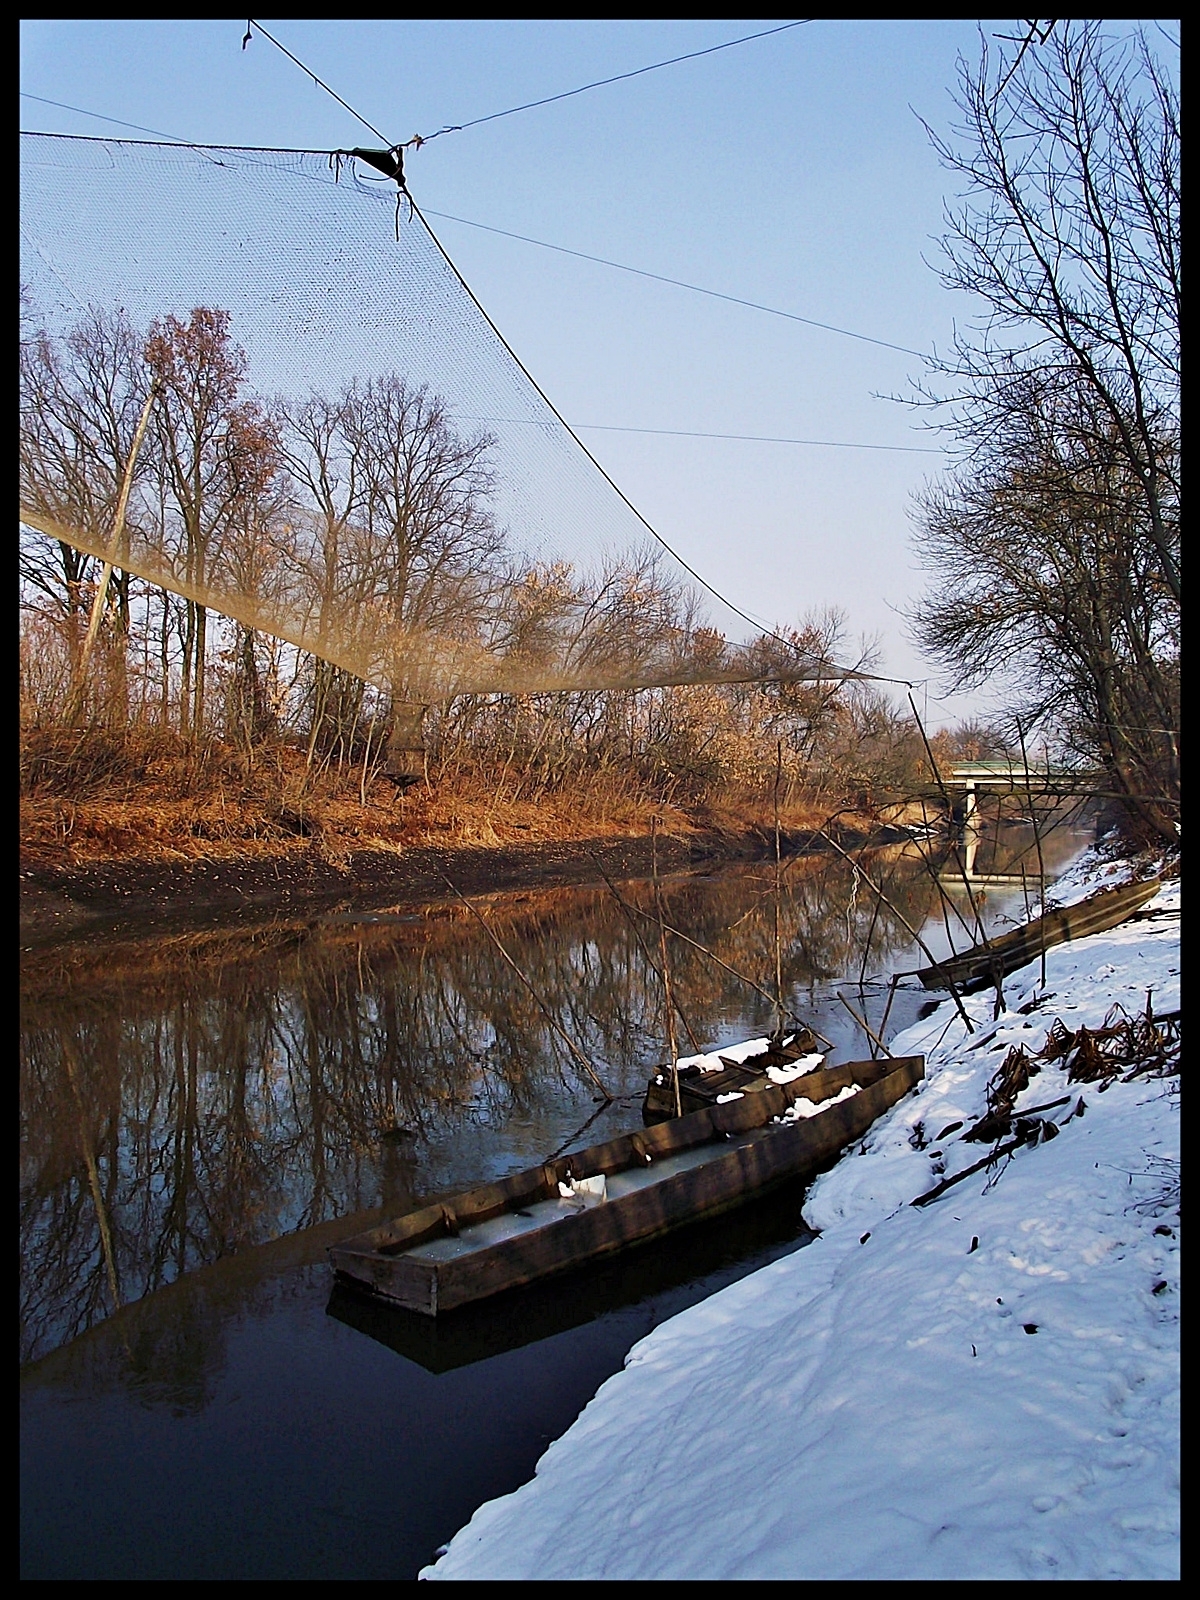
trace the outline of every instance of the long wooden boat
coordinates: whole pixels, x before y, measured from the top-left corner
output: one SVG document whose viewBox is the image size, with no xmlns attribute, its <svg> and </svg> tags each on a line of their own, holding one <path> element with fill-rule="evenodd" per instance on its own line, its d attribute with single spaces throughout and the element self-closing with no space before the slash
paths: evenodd
<svg viewBox="0 0 1200 1600">
<path fill-rule="evenodd" d="M 1009 932 L 944 961 L 918 970 L 915 974 L 924 987 L 931 990 L 954 988 L 967 992 L 988 986 L 1039 957 L 1042 951 L 1062 943 L 1109 930 L 1129 918 L 1161 888 L 1156 877 L 1100 891 L 1072 905 L 1056 909 Z"/>
<path fill-rule="evenodd" d="M 778 1182 L 815 1173 L 915 1085 L 924 1074 L 923 1055 L 852 1063 L 813 1071 L 788 1084 L 753 1093 L 585 1149 L 389 1221 L 330 1248 L 331 1264 L 341 1278 L 406 1308 L 434 1317 L 492 1294 L 565 1270 L 736 1205 Z"/>
<path fill-rule="evenodd" d="M 711 1107 L 734 1093 L 757 1092 L 777 1086 L 770 1075 L 770 1069 L 788 1069 L 808 1055 L 821 1050 L 816 1037 L 804 1028 L 780 1044 L 763 1039 L 760 1048 L 750 1055 L 722 1055 L 718 1050 L 702 1058 L 686 1058 L 679 1070 L 680 1115 Z M 643 1118 L 647 1123 L 676 1117 L 674 1082 L 669 1066 L 662 1065 L 651 1074 L 643 1104 Z"/>
<path fill-rule="evenodd" d="M 703 1297 L 699 1283 L 715 1285 L 741 1275 L 732 1264 L 740 1258 L 762 1264 L 799 1246 L 807 1233 L 796 1226 L 807 1180 L 803 1177 L 767 1187 L 719 1214 L 702 1216 L 664 1236 L 584 1262 L 574 1270 L 552 1274 L 455 1309 L 451 1314 L 433 1317 L 402 1308 L 333 1274 L 325 1314 L 436 1375 L 468 1366 L 581 1327 L 611 1313 L 651 1304 L 681 1306 Z"/>
</svg>

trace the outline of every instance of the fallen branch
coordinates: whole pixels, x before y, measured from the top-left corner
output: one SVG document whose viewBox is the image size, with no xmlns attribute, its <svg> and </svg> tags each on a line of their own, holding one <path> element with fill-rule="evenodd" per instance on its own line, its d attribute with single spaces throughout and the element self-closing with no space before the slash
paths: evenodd
<svg viewBox="0 0 1200 1600">
<path fill-rule="evenodd" d="M 952 1187 L 966 1178 L 993 1164 L 1002 1157 L 1011 1154 L 1018 1148 L 1031 1141 L 1031 1135 L 1027 1132 L 1015 1138 L 1007 1144 L 996 1148 L 985 1157 L 960 1173 L 944 1180 L 932 1189 L 908 1202 L 912 1206 L 923 1206 L 935 1200 Z"/>
<path fill-rule="evenodd" d="M 856 1012 L 841 993 L 837 991 L 837 997 L 856 1023 L 867 1035 L 871 1041 L 891 1059 L 895 1059 L 893 1054 L 874 1031 L 870 1028 L 865 1019 Z"/>
</svg>

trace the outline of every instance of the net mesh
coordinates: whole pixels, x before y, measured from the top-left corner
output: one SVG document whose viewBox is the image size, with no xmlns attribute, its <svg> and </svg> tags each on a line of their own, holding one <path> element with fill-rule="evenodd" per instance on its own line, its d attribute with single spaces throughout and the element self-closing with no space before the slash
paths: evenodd
<svg viewBox="0 0 1200 1600">
<path fill-rule="evenodd" d="M 500 337 L 407 197 L 357 159 L 314 152 L 252 151 L 28 134 L 21 138 L 22 409 L 21 522 L 27 527 L 313 653 L 410 702 L 432 703 L 458 694 L 647 686 L 772 676 L 795 680 L 851 675 L 785 647 L 712 592 L 653 534 L 560 419 Z M 133 464 L 124 527 L 113 533 L 120 492 L 146 401 L 148 422 Z"/>
</svg>

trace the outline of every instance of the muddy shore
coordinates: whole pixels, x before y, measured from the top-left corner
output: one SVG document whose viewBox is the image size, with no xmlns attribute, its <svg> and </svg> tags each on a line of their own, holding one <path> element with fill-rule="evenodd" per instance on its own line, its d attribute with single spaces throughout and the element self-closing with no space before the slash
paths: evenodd
<svg viewBox="0 0 1200 1600">
<path fill-rule="evenodd" d="M 447 876 L 462 893 L 478 894 L 514 889 L 603 882 L 603 873 L 615 878 L 648 875 L 653 861 L 650 837 L 622 837 L 479 847 L 414 846 L 400 850 L 352 850 L 336 858 L 316 850 L 265 859 L 113 860 L 60 867 L 32 867 L 20 873 L 19 940 L 24 949 L 66 940 L 169 930 L 175 932 L 257 921 L 273 915 L 344 910 L 375 911 L 420 904 L 447 896 Z M 758 828 L 739 833 L 715 832 L 660 836 L 657 843 L 659 871 L 676 871 L 694 865 L 757 859 L 773 853 L 773 839 Z M 814 848 L 812 834 L 795 832 L 780 840 L 787 855 Z M 904 836 L 898 829 L 882 827 L 872 840 L 884 844 Z M 865 835 L 840 830 L 842 847 L 863 844 Z"/>
</svg>

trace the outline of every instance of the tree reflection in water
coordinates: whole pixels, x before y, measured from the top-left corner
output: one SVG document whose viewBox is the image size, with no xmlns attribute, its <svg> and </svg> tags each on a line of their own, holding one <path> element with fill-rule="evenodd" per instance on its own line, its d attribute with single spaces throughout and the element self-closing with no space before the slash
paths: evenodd
<svg viewBox="0 0 1200 1600">
<path fill-rule="evenodd" d="M 594 1092 L 526 990 L 464 907 L 444 905 L 378 922 L 342 919 L 95 947 L 74 945 L 25 953 L 22 977 L 21 1141 L 22 1360 L 34 1359 L 72 1339 L 122 1304 L 146 1296 L 199 1267 L 300 1230 L 383 1205 L 404 1209 L 424 1198 L 540 1162 L 595 1113 Z M 605 888 L 503 895 L 478 904 L 561 1027 L 578 1043 L 619 1098 L 596 1117 L 585 1143 L 635 1124 L 649 1066 L 663 1059 L 661 986 L 623 912 Z M 856 885 L 848 864 L 821 856 L 791 863 L 786 875 L 781 917 L 785 995 L 804 1014 L 807 988 L 821 978 L 858 972 L 869 932 L 869 970 L 887 972 L 911 941 L 895 915 Z M 762 864 L 664 881 L 667 920 L 767 987 L 774 970 L 774 872 Z M 673 977 L 692 1027 L 704 1043 L 730 1037 L 730 1027 L 768 1032 L 774 1021 L 770 1004 L 694 949 L 673 941 Z M 872 853 L 870 869 L 914 927 L 935 909 L 932 880 L 915 855 L 898 849 Z M 620 891 L 632 905 L 649 908 L 649 886 L 629 883 Z"/>
</svg>

